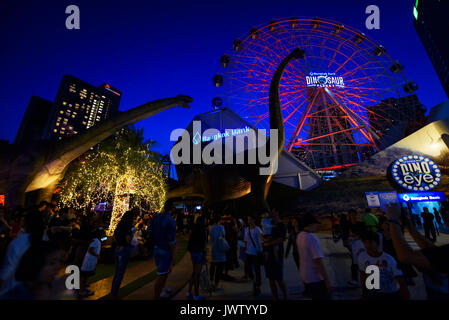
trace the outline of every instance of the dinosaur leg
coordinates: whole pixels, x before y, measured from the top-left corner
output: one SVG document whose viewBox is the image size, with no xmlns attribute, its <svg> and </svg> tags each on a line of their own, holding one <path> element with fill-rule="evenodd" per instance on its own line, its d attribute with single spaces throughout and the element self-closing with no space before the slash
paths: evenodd
<svg viewBox="0 0 449 320">
<path fill-rule="evenodd" d="M 266 212 L 270 212 L 270 208 L 266 199 L 266 181 L 256 181 L 251 185 L 253 198 L 255 202 L 255 207 L 253 211 L 252 210 L 252 215 L 256 217 L 260 215 L 261 213 Z"/>
</svg>

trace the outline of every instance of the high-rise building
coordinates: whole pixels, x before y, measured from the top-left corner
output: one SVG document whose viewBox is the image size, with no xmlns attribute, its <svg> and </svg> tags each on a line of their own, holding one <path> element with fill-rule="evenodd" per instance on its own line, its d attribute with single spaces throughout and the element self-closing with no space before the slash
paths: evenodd
<svg viewBox="0 0 449 320">
<path fill-rule="evenodd" d="M 449 21 L 448 17 L 449 13 L 449 1 L 445 0 L 416 0 L 413 10 L 414 20 L 414 26 L 426 50 L 435 70 L 436 71 L 446 93 L 449 98 L 449 43 L 448 39 L 449 29 Z"/>
<path fill-rule="evenodd" d="M 375 141 L 377 145 L 381 150 L 391 145 L 409 135 L 427 124 L 427 119 L 425 115 L 426 109 L 419 100 L 416 94 L 412 94 L 407 96 L 382 100 L 381 103 L 367 108 L 368 112 L 368 120 L 372 128 L 378 135 L 381 138 Z"/>
<path fill-rule="evenodd" d="M 65 75 L 62 80 L 54 102 L 55 107 L 53 115 L 51 118 L 48 133 L 48 138 L 53 139 L 61 139 L 65 136 L 73 135 L 88 129 L 96 124 L 105 120 L 118 112 L 121 96 L 121 91 L 106 84 L 96 87 L 77 78 L 70 75 Z"/>
<path fill-rule="evenodd" d="M 22 120 L 14 141 L 15 144 L 29 143 L 38 140 L 45 139 L 47 134 L 48 126 L 49 119 L 51 118 L 54 111 L 54 107 L 53 102 L 47 100 L 36 96 L 31 97 L 31 98 Z"/>
</svg>

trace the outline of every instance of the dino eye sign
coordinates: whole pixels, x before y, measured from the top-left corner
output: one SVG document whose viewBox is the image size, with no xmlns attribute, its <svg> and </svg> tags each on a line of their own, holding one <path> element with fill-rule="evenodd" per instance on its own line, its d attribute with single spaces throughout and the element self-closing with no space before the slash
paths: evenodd
<svg viewBox="0 0 449 320">
<path fill-rule="evenodd" d="M 394 179 L 400 186 L 406 189 L 414 191 L 427 191 L 436 187 L 441 180 L 441 172 L 437 164 L 433 161 L 425 157 L 417 155 L 410 155 L 399 158 L 395 161 L 392 166 L 391 172 Z"/>
<path fill-rule="evenodd" d="M 306 82 L 308 87 L 324 87 L 328 88 L 335 87 L 342 87 L 346 86 L 344 84 L 343 77 L 339 77 L 334 73 L 322 73 L 310 72 L 308 77 L 307 75 L 306 78 Z"/>
</svg>

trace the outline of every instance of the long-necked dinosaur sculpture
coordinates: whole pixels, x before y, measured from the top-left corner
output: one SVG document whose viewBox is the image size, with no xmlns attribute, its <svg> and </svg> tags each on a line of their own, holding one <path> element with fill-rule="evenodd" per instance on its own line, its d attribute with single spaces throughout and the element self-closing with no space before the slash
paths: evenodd
<svg viewBox="0 0 449 320">
<path fill-rule="evenodd" d="M 7 206 L 23 205 L 26 193 L 39 190 L 39 194 L 36 200 L 49 200 L 58 182 L 63 175 L 69 163 L 88 150 L 120 129 L 161 112 L 177 106 L 188 108 L 193 99 L 188 96 L 180 95 L 175 97 L 152 101 L 117 115 L 89 129 L 85 132 L 57 142 L 43 141 L 36 143 L 24 145 L 8 145 L 6 150 L 0 154 L 0 194 L 7 194 Z"/>
<path fill-rule="evenodd" d="M 201 197 L 208 204 L 239 198 L 246 195 L 251 194 L 253 203 L 253 210 L 252 214 L 257 214 L 263 211 L 268 211 L 269 207 L 266 199 L 273 177 L 273 172 L 269 175 L 260 175 L 258 169 L 250 166 L 238 165 L 217 165 L 211 166 L 179 165 L 179 169 L 187 173 L 183 184 L 167 193 L 169 198 Z M 276 153 L 270 156 L 276 161 L 284 147 L 285 137 L 282 113 L 279 94 L 279 89 L 280 83 L 284 70 L 291 61 L 297 59 L 304 58 L 305 51 L 300 49 L 294 49 L 279 65 L 274 74 L 270 85 L 269 100 L 270 129 L 278 129 L 278 148 Z"/>
</svg>

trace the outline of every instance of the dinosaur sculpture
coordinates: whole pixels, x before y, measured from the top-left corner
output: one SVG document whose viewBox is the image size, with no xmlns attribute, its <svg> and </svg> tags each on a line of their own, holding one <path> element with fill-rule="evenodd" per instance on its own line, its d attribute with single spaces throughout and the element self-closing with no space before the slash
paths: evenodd
<svg viewBox="0 0 449 320">
<path fill-rule="evenodd" d="M 175 97 L 152 101 L 117 115 L 89 129 L 85 132 L 56 142 L 48 141 L 41 141 L 37 143 L 21 145 L 12 144 L 6 146 L 6 150 L 0 154 L 0 194 L 6 194 L 8 206 L 23 205 L 25 201 L 25 194 L 34 191 L 39 193 L 35 201 L 50 200 L 53 192 L 58 182 L 63 176 L 68 165 L 79 156 L 123 127 L 132 124 L 166 110 L 178 106 L 188 108 L 193 99 L 188 96 L 179 95 Z"/>
<path fill-rule="evenodd" d="M 252 206 L 253 210 L 252 214 L 257 214 L 263 211 L 269 211 L 269 206 L 266 199 L 270 188 L 273 177 L 273 172 L 267 176 L 260 175 L 258 165 L 244 165 L 188 165 L 182 164 L 177 166 L 177 171 L 182 172 L 183 178 L 183 183 L 178 187 L 168 192 L 168 198 L 173 199 L 177 198 L 198 197 L 204 199 L 205 204 L 208 205 L 228 200 L 236 199 L 249 194 L 251 195 L 253 204 Z M 282 113 L 279 94 L 279 88 L 282 75 L 286 67 L 292 60 L 297 59 L 304 58 L 305 51 L 300 49 L 295 49 L 280 63 L 274 74 L 270 85 L 269 100 L 270 129 L 278 129 L 278 149 L 276 154 L 272 155 L 273 160 L 277 160 L 284 147 L 285 137 Z"/>
</svg>

